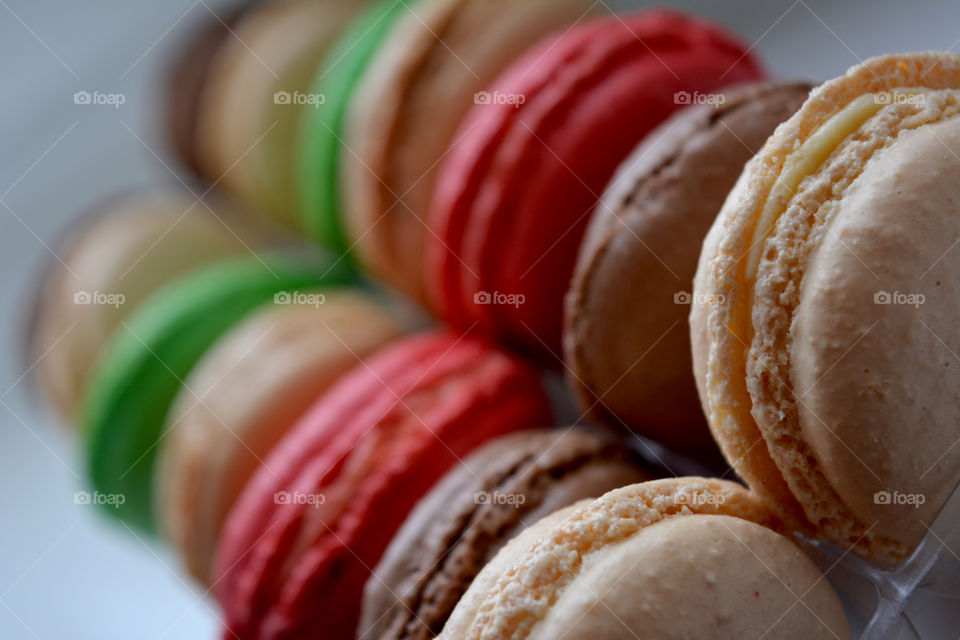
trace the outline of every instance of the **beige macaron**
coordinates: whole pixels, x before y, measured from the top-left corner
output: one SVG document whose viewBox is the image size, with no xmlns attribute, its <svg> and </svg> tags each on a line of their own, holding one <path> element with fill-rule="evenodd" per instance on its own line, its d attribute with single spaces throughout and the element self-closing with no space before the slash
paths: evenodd
<svg viewBox="0 0 960 640">
<path fill-rule="evenodd" d="M 309 296 L 316 304 L 269 305 L 251 315 L 219 340 L 190 374 L 171 411 L 155 477 L 158 517 L 166 535 L 181 552 L 189 572 L 199 580 L 207 581 L 215 547 L 226 515 L 253 472 L 261 466 L 270 449 L 329 386 L 371 352 L 402 334 L 383 306 L 360 291 L 320 291 Z"/>
<path fill-rule="evenodd" d="M 695 281 L 691 326 L 695 372 L 702 402 L 716 440 L 737 472 L 796 528 L 828 539 L 876 562 L 901 560 L 918 541 L 960 475 L 960 253 L 954 250 L 960 229 L 960 58 L 953 53 L 917 53 L 876 57 L 815 89 L 798 113 L 781 126 L 746 167 L 705 242 Z"/>
<path fill-rule="evenodd" d="M 208 180 L 225 188 L 255 208 L 294 228 L 300 228 L 300 214 L 296 200 L 294 160 L 301 113 L 306 109 L 320 108 L 326 98 L 311 91 L 314 77 L 329 48 L 344 27 L 362 10 L 364 3 L 354 0 L 288 0 L 264 3 L 243 13 L 234 26 L 231 35 L 218 48 L 206 76 L 206 85 L 201 93 L 197 116 L 198 152 L 203 173 Z"/>
<path fill-rule="evenodd" d="M 814 637 L 851 638 L 848 624 L 838 597 L 819 570 L 792 541 L 768 527 L 777 526 L 776 517 L 753 495 L 735 483 L 699 478 L 676 478 L 633 485 L 609 492 L 597 500 L 564 510 L 533 526 L 513 541 L 482 571 L 459 604 L 440 637 L 446 640 L 553 640 L 563 638 L 620 639 L 754 638 L 805 639 Z"/>
<path fill-rule="evenodd" d="M 344 144 L 351 152 L 344 154 L 344 180 L 345 226 L 361 260 L 374 275 L 416 300 L 425 301 L 423 278 L 424 235 L 429 233 L 426 218 L 438 166 L 452 143 L 461 120 L 485 88 L 524 50 L 549 33 L 573 22 L 590 13 L 591 3 L 584 0 L 423 0 L 411 4 L 392 28 L 351 99 Z"/>
<path fill-rule="evenodd" d="M 56 263 L 52 263 L 36 295 L 35 315 L 30 338 L 30 359 L 35 365 L 40 384 L 61 415 L 68 421 L 72 420 L 95 363 L 108 340 L 140 302 L 169 282 L 192 269 L 226 257 L 244 254 L 253 241 L 243 225 L 238 225 L 236 216 L 222 203 L 210 200 L 200 201 L 183 189 L 165 188 L 131 193 L 115 198 L 94 210 L 74 228 L 69 231 Z"/>
</svg>

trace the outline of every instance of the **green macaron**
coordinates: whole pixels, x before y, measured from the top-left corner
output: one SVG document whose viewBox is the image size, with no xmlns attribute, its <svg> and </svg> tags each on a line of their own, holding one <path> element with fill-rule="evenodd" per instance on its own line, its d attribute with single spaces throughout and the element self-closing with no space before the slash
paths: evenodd
<svg viewBox="0 0 960 640">
<path fill-rule="evenodd" d="M 171 283 L 141 304 L 117 332 L 98 363 L 84 399 L 81 422 L 86 436 L 88 463 L 97 502 L 124 521 L 148 531 L 153 531 L 151 489 L 154 463 L 169 409 L 191 370 L 208 348 L 224 333 L 255 308 L 268 303 L 286 303 L 293 295 L 323 286 L 336 286 L 354 281 L 349 269 L 339 262 L 270 258 L 265 260 L 246 258 L 229 260 L 198 270 Z"/>
<path fill-rule="evenodd" d="M 300 150 L 299 175 L 300 195 L 304 219 L 303 226 L 314 241 L 340 253 L 346 252 L 348 245 L 341 218 L 340 175 L 340 160 L 343 147 L 344 130 L 353 93 L 385 39 L 400 16 L 409 9 L 414 0 L 381 0 L 356 21 L 332 48 L 314 83 L 314 92 L 325 97 L 325 102 L 320 108 L 304 111 L 302 127 L 303 141 Z"/>
</svg>

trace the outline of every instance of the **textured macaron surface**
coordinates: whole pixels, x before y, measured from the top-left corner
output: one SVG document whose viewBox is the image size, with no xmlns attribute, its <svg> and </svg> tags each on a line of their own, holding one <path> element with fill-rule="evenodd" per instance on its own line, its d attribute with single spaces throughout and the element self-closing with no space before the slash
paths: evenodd
<svg viewBox="0 0 960 640">
<path fill-rule="evenodd" d="M 722 91 L 711 104 L 696 105 L 680 110 L 652 131 L 618 170 L 588 226 L 565 307 L 564 356 L 573 374 L 569 378 L 582 404 L 597 418 L 616 427 L 627 426 L 689 455 L 706 456 L 716 451 L 699 404 L 691 368 L 688 316 L 693 277 L 703 240 L 745 164 L 781 122 L 793 114 L 804 101 L 811 87 L 804 83 L 775 84 L 753 83 Z"/>
<path fill-rule="evenodd" d="M 124 496 L 122 501 L 108 510 L 123 519 L 146 529 L 153 529 L 152 484 L 157 447 L 162 445 L 165 420 L 176 395 L 183 389 L 183 381 L 204 353 L 228 329 L 254 308 L 273 301 L 277 292 L 290 293 L 324 284 L 347 283 L 351 277 L 342 270 L 325 265 L 301 263 L 291 259 L 270 259 L 269 264 L 256 257 L 224 261 L 190 274 L 166 286 L 139 307 L 116 335 L 99 361 L 83 403 L 83 419 L 89 468 L 94 489 L 109 496 Z"/>
<path fill-rule="evenodd" d="M 464 596 L 471 616 L 455 617 L 440 636 L 446 639 L 531 639 L 595 637 L 599 639 L 627 637 L 649 638 L 752 637 L 775 630 L 775 637 L 800 638 L 827 636 L 850 637 L 845 615 L 837 597 L 818 570 L 791 541 L 769 528 L 777 519 L 755 496 L 732 482 L 681 477 L 619 488 L 554 520 L 550 526 L 506 549 L 494 561 L 500 573 L 499 577 L 481 576 L 484 593 Z M 801 607 L 794 590 L 803 594 Z"/>
<path fill-rule="evenodd" d="M 343 184 L 345 225 L 361 262 L 377 277 L 416 300 L 425 302 L 423 250 L 428 232 L 427 211 L 440 163 L 454 139 L 458 126 L 470 108 L 485 98 L 483 92 L 510 63 L 543 37 L 589 15 L 593 3 L 586 0 L 422 0 L 414 4 L 401 3 L 404 8 L 358 84 L 348 114 L 343 143 L 352 151 L 343 156 Z"/>
<path fill-rule="evenodd" d="M 950 449 L 960 435 L 960 379 L 951 361 L 960 345 L 956 296 L 960 263 L 949 249 L 958 232 L 960 164 L 957 160 L 960 106 L 960 58 L 954 54 L 925 53 L 876 57 L 816 89 L 798 113 L 782 126 L 749 164 L 707 238 L 696 278 L 697 297 L 709 296 L 715 303 L 693 306 L 691 321 L 695 370 L 711 427 L 727 458 L 740 474 L 798 527 L 818 533 L 875 561 L 896 561 L 914 545 L 960 475 L 960 455 Z"/>
<path fill-rule="evenodd" d="M 460 458 L 486 439 L 517 430 L 550 424 L 550 411 L 537 374 L 523 363 L 479 341 L 440 331 L 404 340 L 377 353 L 330 389 L 269 455 L 228 516 L 218 551 L 215 593 L 226 613 L 226 637 L 259 638 L 354 638 L 364 582 L 415 502 Z"/>
<path fill-rule="evenodd" d="M 184 384 L 193 392 L 179 394 L 171 410 L 155 480 L 157 518 L 164 535 L 179 548 L 189 571 L 200 580 L 208 583 L 215 546 L 224 519 L 242 489 L 274 445 L 326 389 L 370 353 L 401 335 L 399 323 L 385 313 L 385 307 L 361 290 L 323 289 L 309 293 L 309 298 L 287 305 L 269 305 L 253 312 L 222 336 L 197 364 Z"/>
<path fill-rule="evenodd" d="M 492 440 L 458 464 L 416 505 L 365 586 L 364 604 L 358 633 L 361 639 L 427 639 L 436 637 L 475 576 L 506 542 L 528 526 L 556 510 L 586 498 L 594 498 L 610 490 L 649 478 L 624 445 L 611 438 L 581 429 L 559 429 L 555 431 L 530 430 Z"/>
<path fill-rule="evenodd" d="M 758 79 L 763 73 L 741 43 L 712 24 L 667 11 L 652 11 L 593 20 L 539 43 L 518 60 L 489 88 L 491 95 L 508 97 L 474 107 L 461 127 L 461 132 L 443 164 L 431 207 L 430 222 L 436 236 L 429 244 L 427 268 L 432 295 L 444 318 L 460 327 L 476 326 L 489 335 L 542 354 L 560 352 L 563 303 L 584 229 L 603 189 L 622 160 L 648 132 L 696 92 L 710 92 L 726 84 Z"/>
</svg>

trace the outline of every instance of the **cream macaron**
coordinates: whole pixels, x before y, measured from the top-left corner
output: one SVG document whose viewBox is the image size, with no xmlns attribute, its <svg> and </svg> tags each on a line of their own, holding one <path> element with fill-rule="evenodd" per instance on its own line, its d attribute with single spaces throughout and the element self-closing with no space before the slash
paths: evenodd
<svg viewBox="0 0 960 640">
<path fill-rule="evenodd" d="M 345 205 L 345 227 L 361 261 L 374 275 L 416 300 L 424 302 L 423 262 L 428 210 L 439 165 L 456 138 L 457 129 L 469 109 L 484 98 L 482 93 L 511 62 L 541 38 L 590 14 L 592 3 L 582 0 L 421 0 L 407 3 L 383 42 L 352 96 L 343 144 L 351 151 L 343 156 L 343 193 Z"/>
<path fill-rule="evenodd" d="M 734 483 L 700 478 L 674 478 L 628 486 L 559 512 L 534 525 L 511 542 L 483 569 L 459 604 L 439 637 L 445 640 L 553 640 L 562 638 L 621 639 L 751 638 L 806 639 L 814 637 L 851 638 L 847 620 L 837 595 L 816 566 L 791 540 L 768 527 L 778 525 L 775 516 L 751 493 Z"/>
<path fill-rule="evenodd" d="M 73 419 L 94 364 L 112 335 L 141 301 L 170 281 L 193 269 L 225 257 L 243 255 L 253 241 L 234 215 L 221 203 L 212 200 L 200 201 L 185 190 L 164 188 L 130 193 L 114 198 L 96 208 L 67 233 L 57 262 L 51 264 L 37 294 L 30 339 L 30 358 L 35 364 L 40 385 L 63 417 L 69 421 Z"/>
<path fill-rule="evenodd" d="M 334 289 L 303 294 L 304 301 L 269 305 L 255 312 L 223 336 L 193 369 L 171 410 L 155 476 L 158 518 L 166 535 L 180 551 L 191 574 L 201 581 L 208 581 L 211 561 L 225 517 L 246 483 L 274 445 L 325 390 L 372 351 L 401 335 L 401 329 L 374 298 L 357 290 Z"/>
<path fill-rule="evenodd" d="M 815 89 L 800 110 L 780 127 L 748 164 L 707 237 L 695 279 L 691 327 L 695 373 L 703 406 L 715 437 L 733 468 L 795 528 L 824 537 L 878 563 L 901 560 L 915 545 L 960 476 L 960 252 L 954 251 L 960 226 L 960 55 L 930 52 L 876 57 Z"/>
<path fill-rule="evenodd" d="M 310 88 L 321 62 L 339 33 L 363 9 L 364 3 L 354 0 L 287 0 L 263 3 L 244 12 L 233 27 L 233 34 L 219 46 L 208 70 L 198 109 L 197 150 L 204 177 L 228 190 L 255 208 L 293 228 L 301 228 L 300 208 L 295 193 L 295 150 L 303 110 L 322 108 L 326 97 L 311 92 Z"/>
</svg>

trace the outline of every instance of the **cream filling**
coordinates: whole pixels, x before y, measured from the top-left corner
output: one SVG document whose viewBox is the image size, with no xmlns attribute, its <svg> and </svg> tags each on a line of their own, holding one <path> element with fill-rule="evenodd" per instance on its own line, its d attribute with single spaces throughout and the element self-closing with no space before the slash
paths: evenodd
<svg viewBox="0 0 960 640">
<path fill-rule="evenodd" d="M 917 87 L 895 88 L 888 92 L 864 94 L 833 115 L 785 159 L 783 167 L 768 197 L 755 227 L 745 273 L 748 282 L 755 280 L 765 243 L 772 232 L 778 220 L 786 211 L 788 204 L 804 178 L 814 174 L 847 137 L 854 133 L 871 117 L 887 105 L 892 104 L 899 98 L 919 94 L 929 90 Z"/>
</svg>

